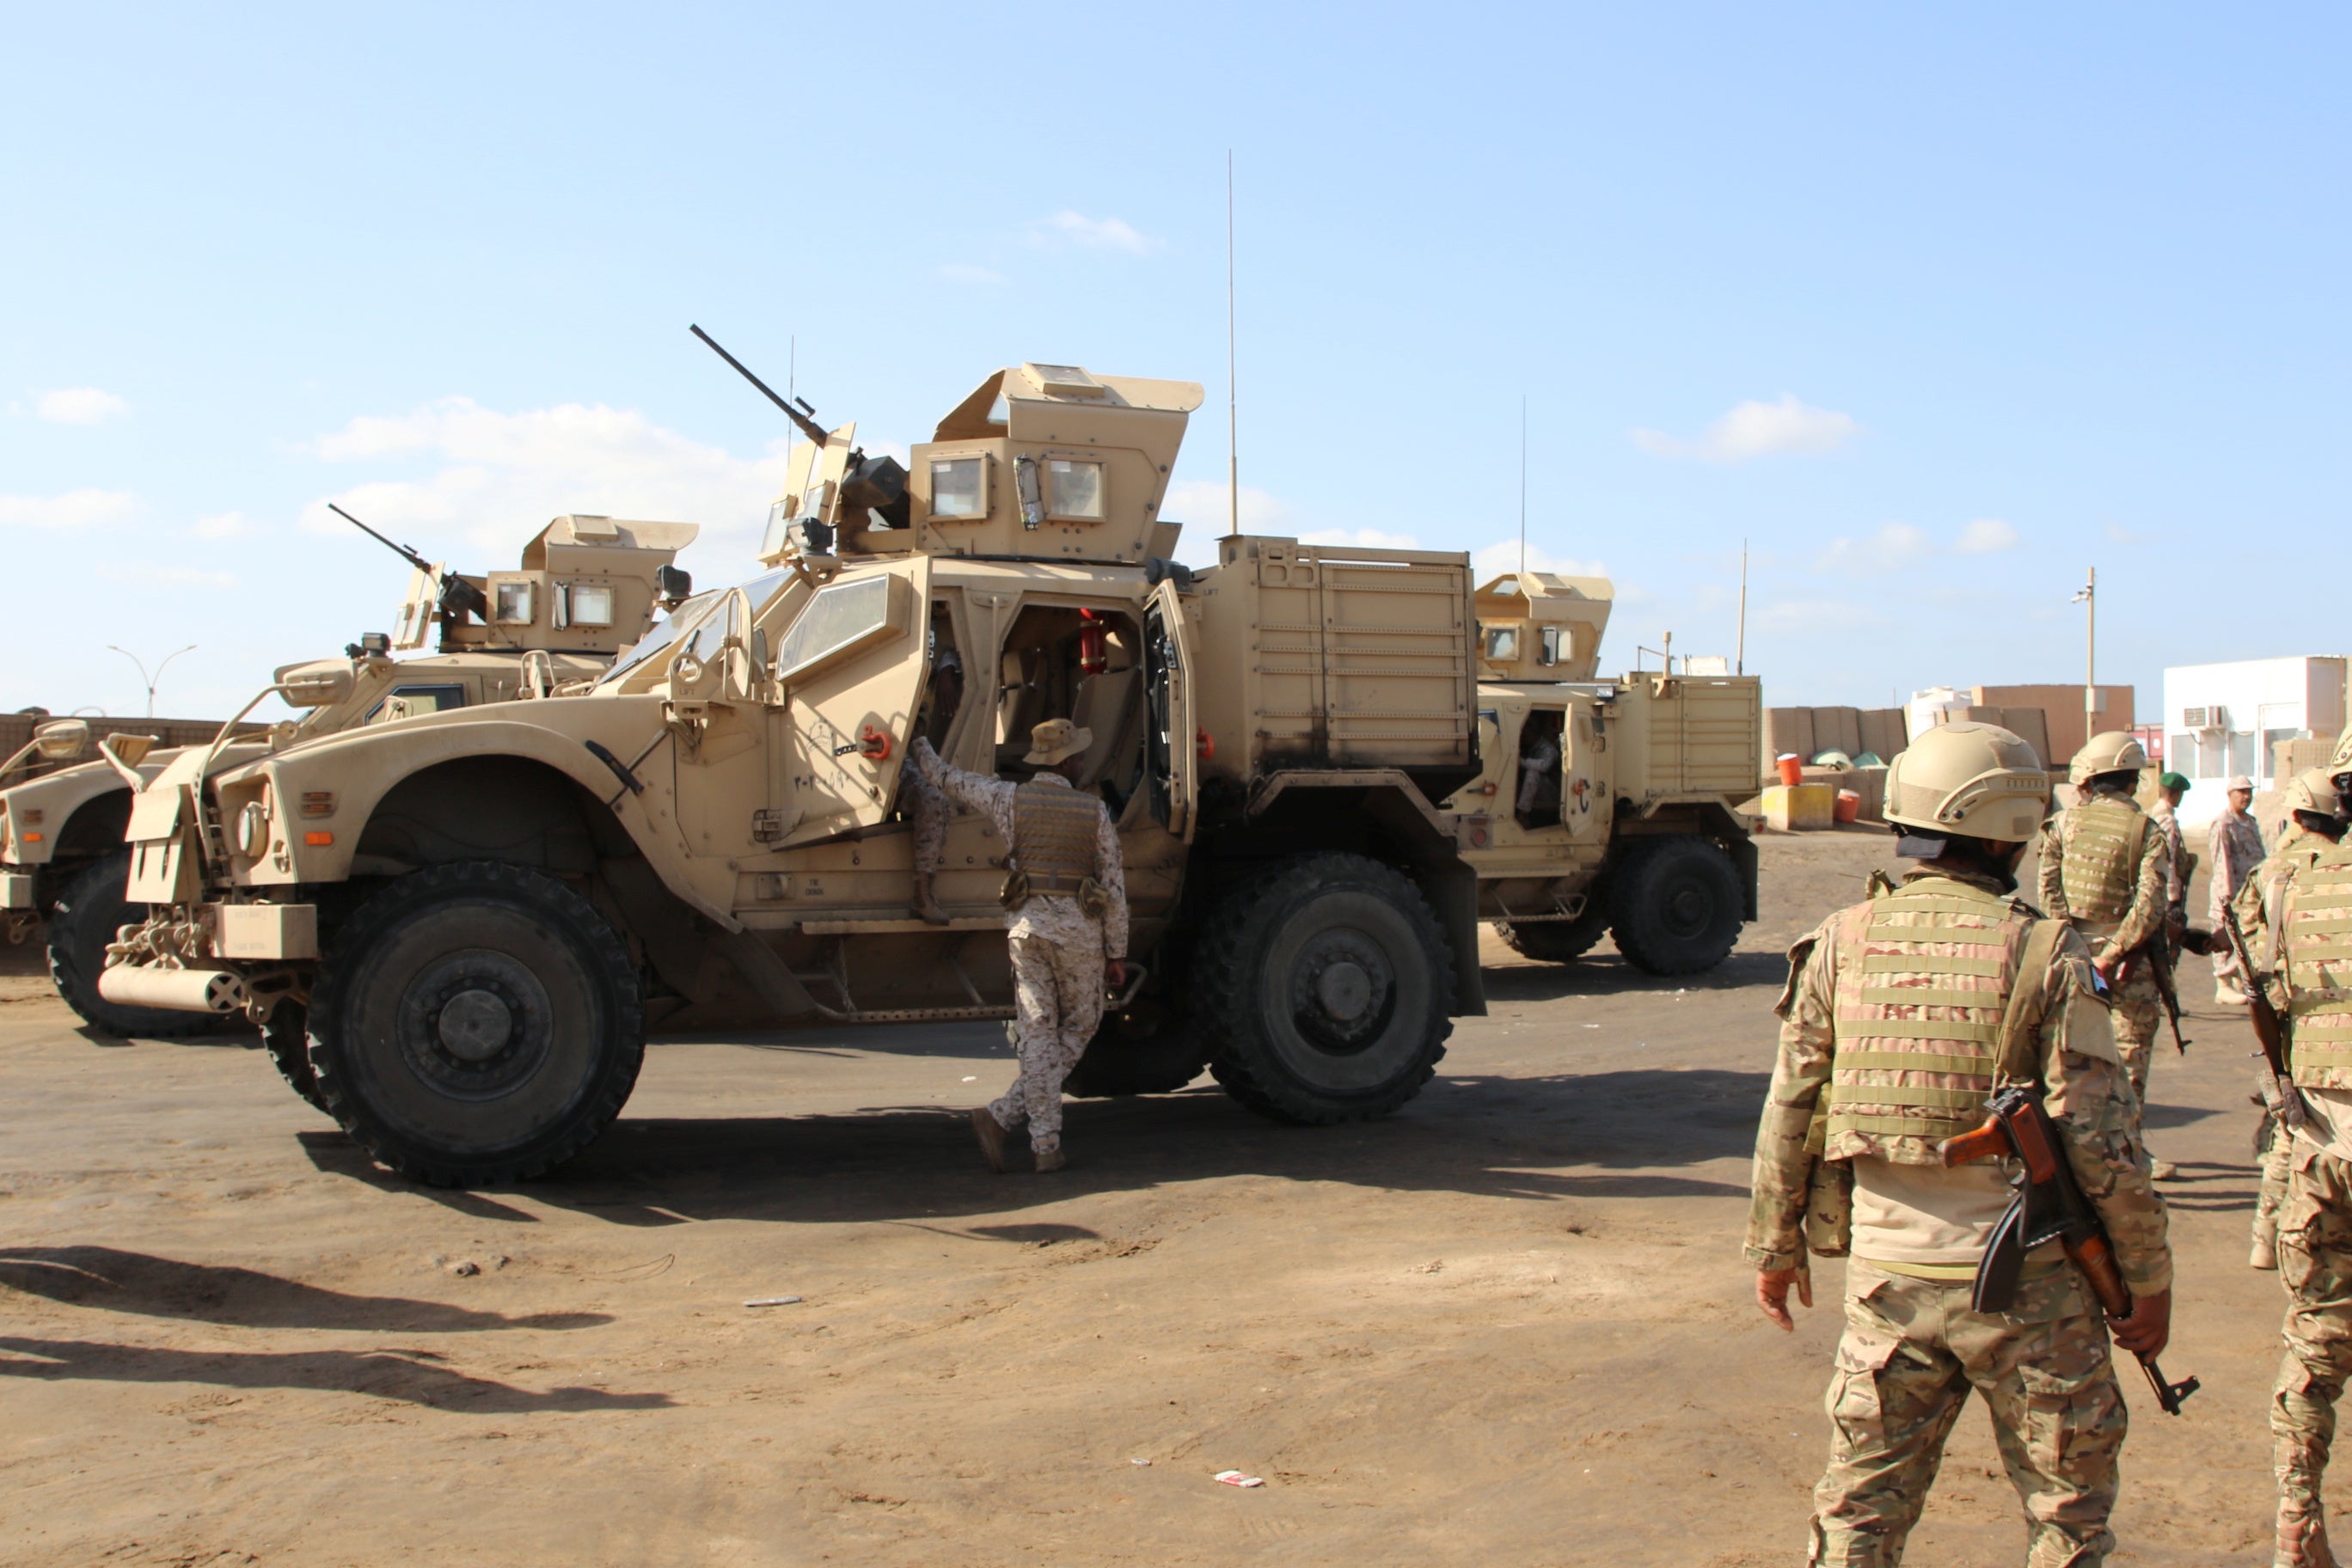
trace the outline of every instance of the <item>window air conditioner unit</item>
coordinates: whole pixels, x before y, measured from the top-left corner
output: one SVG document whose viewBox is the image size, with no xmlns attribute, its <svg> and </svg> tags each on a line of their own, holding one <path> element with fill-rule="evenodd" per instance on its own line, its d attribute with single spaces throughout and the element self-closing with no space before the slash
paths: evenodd
<svg viewBox="0 0 2352 1568">
<path fill-rule="evenodd" d="M 2182 711 L 2182 724 L 2185 729 L 2209 732 L 2226 729 L 2226 709 L 2219 705 L 2208 707 L 2186 707 Z"/>
</svg>

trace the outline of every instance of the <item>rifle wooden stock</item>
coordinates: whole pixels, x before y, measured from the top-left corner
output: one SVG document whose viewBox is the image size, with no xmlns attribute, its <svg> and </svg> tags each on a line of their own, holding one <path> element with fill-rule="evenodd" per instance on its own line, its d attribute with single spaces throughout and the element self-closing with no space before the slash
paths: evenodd
<svg viewBox="0 0 2352 1568">
<path fill-rule="evenodd" d="M 2095 1234 L 2078 1239 L 2062 1237 L 2062 1245 L 2070 1259 L 2080 1268 L 2105 1312 L 2114 1320 L 2128 1319 L 2134 1308 L 2136 1300 L 2123 1280 L 2111 1247 L 2105 1236 Z"/>
</svg>

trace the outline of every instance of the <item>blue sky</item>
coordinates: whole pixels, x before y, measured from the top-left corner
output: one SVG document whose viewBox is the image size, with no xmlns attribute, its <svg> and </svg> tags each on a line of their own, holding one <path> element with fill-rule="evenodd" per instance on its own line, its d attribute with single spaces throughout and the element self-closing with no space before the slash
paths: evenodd
<svg viewBox="0 0 2352 1568">
<path fill-rule="evenodd" d="M 1204 382 L 1211 394 L 1177 477 L 1199 559 L 1224 512 L 1224 158 L 1237 160 L 1244 516 L 1260 530 L 1486 551 L 1516 534 L 1520 398 L 1528 400 L 1532 554 L 1609 571 L 1622 593 L 1604 661 L 1630 667 L 1635 643 L 1730 652 L 1741 539 L 1754 552 L 1747 657 L 1774 702 L 1882 702 L 1920 685 L 2081 679 L 2083 570 L 2100 569 L 2101 679 L 2133 680 L 2150 720 L 2164 664 L 2345 649 L 2341 616 L 2279 555 L 2343 532 L 2347 497 L 2347 15 L 2318 7 L 2231 13 L 2156 7 L 20 7 L 1 76 L 0 524 L 20 584 L 0 703 L 137 712 L 144 696 L 117 642 L 149 658 L 195 642 L 163 681 L 163 711 L 223 714 L 289 661 L 387 626 L 405 570 L 323 518 L 328 499 L 471 571 L 506 564 L 546 518 L 566 510 L 700 521 L 698 580 L 738 576 L 781 477 L 782 421 L 686 332 L 693 320 L 777 380 L 796 340 L 799 391 L 871 442 L 908 444 L 994 366 L 1027 358 Z"/>
</svg>

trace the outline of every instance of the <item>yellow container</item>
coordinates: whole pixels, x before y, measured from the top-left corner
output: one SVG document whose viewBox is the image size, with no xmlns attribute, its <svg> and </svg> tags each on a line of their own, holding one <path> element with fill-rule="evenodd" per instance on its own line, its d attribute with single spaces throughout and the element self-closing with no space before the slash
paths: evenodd
<svg viewBox="0 0 2352 1568">
<path fill-rule="evenodd" d="M 1828 784 L 1805 784 L 1795 785 L 1774 785 L 1762 792 L 1761 808 L 1768 828 L 1779 831 L 1826 830 L 1833 825 L 1836 790 Z"/>
</svg>

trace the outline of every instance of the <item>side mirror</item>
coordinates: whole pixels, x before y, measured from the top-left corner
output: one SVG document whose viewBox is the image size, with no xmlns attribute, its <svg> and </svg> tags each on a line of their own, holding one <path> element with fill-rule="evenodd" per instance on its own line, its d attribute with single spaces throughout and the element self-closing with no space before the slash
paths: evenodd
<svg viewBox="0 0 2352 1568">
<path fill-rule="evenodd" d="M 157 742 L 157 737 L 122 733 L 108 736 L 100 748 L 125 765 L 135 769 Z"/>
<path fill-rule="evenodd" d="M 42 724 L 36 729 L 34 739 L 39 755 L 47 761 L 62 762 L 80 755 L 89 742 L 89 727 L 86 721 L 76 718 Z"/>
</svg>

